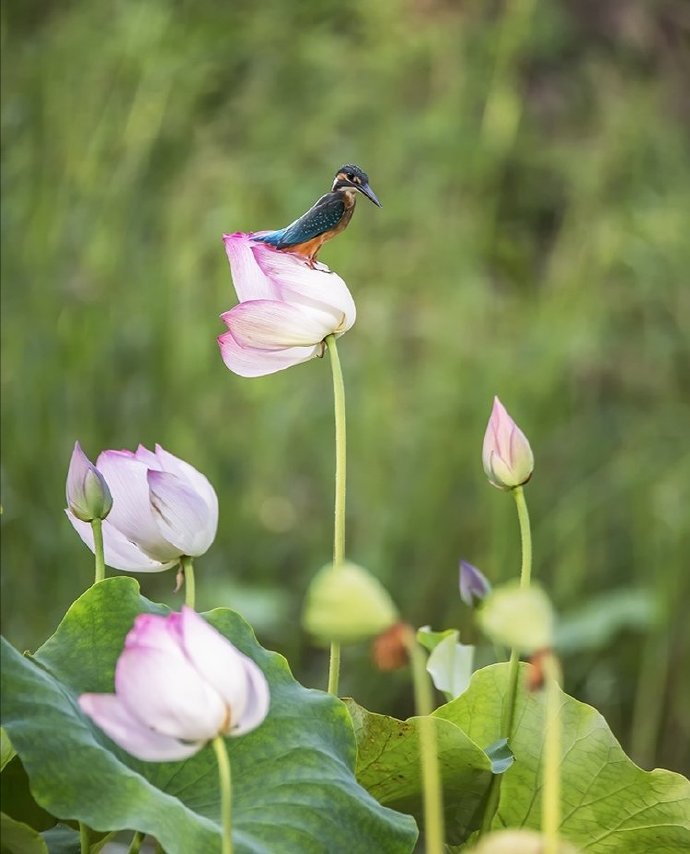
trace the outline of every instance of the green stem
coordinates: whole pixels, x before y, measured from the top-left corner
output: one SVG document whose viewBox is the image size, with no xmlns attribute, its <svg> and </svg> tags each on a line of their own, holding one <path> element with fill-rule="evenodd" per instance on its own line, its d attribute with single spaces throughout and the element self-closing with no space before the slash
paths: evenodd
<svg viewBox="0 0 690 854">
<path fill-rule="evenodd" d="M 336 454 L 333 563 L 334 568 L 341 566 L 345 555 L 345 518 L 346 496 L 346 425 L 345 392 L 341 366 L 338 354 L 335 335 L 331 334 L 325 339 L 330 355 L 333 381 L 335 428 L 335 448 Z M 339 688 L 340 658 L 340 643 L 332 642 L 330 649 L 328 692 L 337 696 Z"/>
<path fill-rule="evenodd" d="M 232 854 L 233 849 L 232 836 L 232 796 L 230 763 L 225 742 L 222 736 L 216 736 L 212 742 L 217 761 L 221 793 L 221 807 L 223 830 L 222 854 Z"/>
<path fill-rule="evenodd" d="M 532 547 L 530 521 L 522 485 L 511 490 L 516 503 L 521 539 L 521 561 L 520 588 L 526 588 L 530 587 L 532 563 Z M 503 737 L 511 738 L 514 720 L 519 671 L 519 655 L 516 649 L 511 649 L 509 668 L 509 684 L 508 701 L 506 706 L 503 730 Z"/>
<path fill-rule="evenodd" d="M 527 589 L 530 585 L 532 564 L 532 547 L 530 523 L 523 487 L 519 486 L 511 490 L 516 503 L 521 539 L 521 563 L 520 586 Z M 507 701 L 504 707 L 502 726 L 502 737 L 510 739 L 513 729 L 518 684 L 520 659 L 517 649 L 512 649 L 510 654 L 508 680 L 508 690 Z M 501 775 L 494 775 L 491 780 L 483 815 L 481 833 L 487 833 L 490 829 L 497 810 L 500 795 Z"/>
<path fill-rule="evenodd" d="M 544 854 L 558 854 L 559 840 L 561 789 L 560 769 L 561 751 L 561 732 L 560 709 L 561 705 L 559 685 L 561 678 L 560 666 L 554 654 L 549 652 L 544 655 L 543 664 L 545 680 L 545 728 L 542 803 L 542 832 L 544 839 Z"/>
<path fill-rule="evenodd" d="M 404 642 L 410 656 L 414 687 L 416 712 L 418 716 L 420 761 L 422 774 L 426 854 L 443 854 L 445 842 L 443 803 L 435 722 L 431 716 L 433 709 L 433 693 L 429 676 L 426 671 L 426 656 L 416 639 L 412 629 L 407 629 L 404 634 Z"/>
<path fill-rule="evenodd" d="M 195 606 L 195 578 L 192 558 L 184 555 L 181 559 L 181 564 L 184 576 L 185 592 L 185 604 L 194 610 Z"/>
<path fill-rule="evenodd" d="M 128 850 L 128 854 L 139 854 L 145 835 L 142 833 L 137 831 L 134 835 L 131 842 Z"/>
<path fill-rule="evenodd" d="M 91 523 L 94 539 L 95 569 L 95 578 L 94 583 L 97 583 L 105 579 L 104 544 L 103 545 L 102 523 L 102 519 L 93 519 Z"/>
<path fill-rule="evenodd" d="M 81 854 L 88 854 L 90 848 L 89 829 L 87 825 L 79 821 L 80 850 Z"/>
</svg>

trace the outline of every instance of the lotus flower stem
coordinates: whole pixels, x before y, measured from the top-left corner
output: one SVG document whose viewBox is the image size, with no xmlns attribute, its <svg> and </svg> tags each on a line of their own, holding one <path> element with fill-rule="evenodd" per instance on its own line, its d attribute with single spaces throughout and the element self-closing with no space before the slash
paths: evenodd
<svg viewBox="0 0 690 854">
<path fill-rule="evenodd" d="M 97 583 L 105 579 L 104 546 L 102 528 L 102 520 L 98 518 L 94 518 L 91 522 L 93 532 L 94 540 L 95 570 L 95 576 L 94 583 Z"/>
<path fill-rule="evenodd" d="M 521 588 L 529 588 L 531 579 L 532 557 L 532 547 L 530 521 L 526 502 L 522 485 L 511 489 L 516 504 L 521 536 L 521 563 L 520 584 Z M 512 734 L 515 711 L 519 673 L 519 652 L 514 648 L 510 652 L 507 702 L 504 708 L 504 717 L 502 729 L 502 736 L 510 740 Z M 482 834 L 489 832 L 498 806 L 502 776 L 494 775 L 491 781 L 483 817 L 481 829 Z"/>
<path fill-rule="evenodd" d="M 558 854 L 559 846 L 558 834 L 560 823 L 561 782 L 560 777 L 561 742 L 561 731 L 560 710 L 561 704 L 559 686 L 562 677 L 559 662 L 553 653 L 549 652 L 543 657 L 543 667 L 545 679 L 545 729 L 542 804 L 542 831 L 544 838 L 544 854 Z"/>
<path fill-rule="evenodd" d="M 233 849 L 232 838 L 232 803 L 231 772 L 230 763 L 225 742 L 222 736 L 216 736 L 212 742 L 217 761 L 221 793 L 221 809 L 223 828 L 222 854 L 232 854 Z"/>
<path fill-rule="evenodd" d="M 80 850 L 81 854 L 88 854 L 90 847 L 90 838 L 89 829 L 87 825 L 80 821 L 79 824 Z"/>
<path fill-rule="evenodd" d="M 336 569 L 342 565 L 345 555 L 345 517 L 346 495 L 346 431 L 345 392 L 342 371 L 337 349 L 335 335 L 331 334 L 325 339 L 330 355 L 333 379 L 335 424 L 336 467 L 335 478 L 334 542 L 333 555 L 333 565 Z M 330 655 L 328 685 L 328 692 L 337 696 L 339 687 L 340 657 L 340 643 L 332 642 L 330 648 Z"/>
<path fill-rule="evenodd" d="M 422 774 L 425 832 L 425 851 L 429 854 L 443 854 L 445 843 L 443 804 L 437 741 L 435 723 L 431 717 L 433 710 L 433 692 L 429 676 L 426 670 L 426 656 L 417 642 L 414 632 L 408 628 L 403 636 L 405 646 L 410 656 L 414 688 L 416 713 L 418 714 L 420 762 Z"/>
<path fill-rule="evenodd" d="M 141 847 L 145 837 L 143 833 L 137 831 L 134 835 L 131 842 L 128 850 L 128 854 L 139 854 Z"/>
<path fill-rule="evenodd" d="M 185 604 L 194 610 L 195 606 L 195 578 L 192 558 L 188 556 L 182 556 L 181 563 L 184 577 L 185 593 Z"/>
<path fill-rule="evenodd" d="M 532 562 L 532 547 L 530 523 L 528 511 L 522 486 L 518 486 L 511 491 L 515 500 L 518 516 L 521 537 L 522 557 L 521 563 L 520 586 L 527 589 L 530 585 Z M 517 649 L 512 649 L 510 659 L 508 700 L 505 712 L 504 730 L 503 735 L 507 738 L 511 737 L 514 719 L 519 671 L 519 655 Z"/>
</svg>

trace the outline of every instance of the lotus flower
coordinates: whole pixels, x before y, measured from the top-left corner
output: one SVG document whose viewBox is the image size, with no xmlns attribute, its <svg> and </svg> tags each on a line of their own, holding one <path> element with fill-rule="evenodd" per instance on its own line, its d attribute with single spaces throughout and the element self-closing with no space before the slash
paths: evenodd
<svg viewBox="0 0 690 854">
<path fill-rule="evenodd" d="M 108 486 L 103 476 L 84 453 L 79 443 L 76 441 L 69 466 L 66 484 L 66 498 L 69 510 L 79 521 L 90 522 L 95 519 L 106 519 L 112 507 L 112 497 Z"/>
<path fill-rule="evenodd" d="M 136 452 L 108 450 L 100 453 L 95 467 L 107 483 L 112 497 L 112 509 L 102 525 L 105 564 L 116 569 L 139 572 L 156 572 L 175 566 L 182 556 L 196 557 L 206 552 L 215 538 L 218 519 L 218 503 L 215 491 L 206 478 L 190 465 L 156 445 L 154 453 L 140 445 Z M 78 518 L 69 506 L 66 515 L 85 543 L 94 551 L 92 526 Z"/>
<path fill-rule="evenodd" d="M 268 683 L 260 668 L 192 609 L 185 606 L 180 613 L 173 613 L 166 617 L 148 614 L 139 615 L 127 636 L 115 670 L 115 694 L 82 694 L 79 699 L 80 707 L 115 743 L 134 756 L 145 761 L 175 761 L 189 757 L 218 735 L 238 736 L 257 728 L 267 715 L 270 702 Z"/>
<path fill-rule="evenodd" d="M 331 334 L 340 336 L 353 326 L 356 315 L 354 302 L 344 280 L 320 264 L 317 270 L 296 255 L 279 251 L 252 240 L 253 234 L 235 233 L 223 237 L 239 304 L 220 316 L 229 330 L 218 337 L 222 358 L 229 369 L 242 376 L 251 377 L 270 374 L 323 355 L 325 338 Z"/>
<path fill-rule="evenodd" d="M 491 414 L 485 434 L 483 445 L 483 467 L 490 482 L 499 489 L 512 489 L 525 483 L 530 479 L 534 466 L 534 458 L 527 438 L 510 416 L 498 398 L 495 397 Z"/>
</svg>

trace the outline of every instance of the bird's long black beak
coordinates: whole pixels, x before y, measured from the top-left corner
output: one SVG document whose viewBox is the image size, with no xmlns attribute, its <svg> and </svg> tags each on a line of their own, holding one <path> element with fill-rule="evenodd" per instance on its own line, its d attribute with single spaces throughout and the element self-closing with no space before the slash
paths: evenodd
<svg viewBox="0 0 690 854">
<path fill-rule="evenodd" d="M 356 187 L 358 190 L 377 206 L 382 207 L 382 206 L 376 195 L 369 185 L 368 183 Z"/>
</svg>

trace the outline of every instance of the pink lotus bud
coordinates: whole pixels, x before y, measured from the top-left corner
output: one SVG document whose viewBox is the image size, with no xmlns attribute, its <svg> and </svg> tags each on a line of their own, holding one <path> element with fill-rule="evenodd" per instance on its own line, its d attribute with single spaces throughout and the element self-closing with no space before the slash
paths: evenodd
<svg viewBox="0 0 690 854">
<path fill-rule="evenodd" d="M 354 324 L 356 315 L 354 302 L 344 280 L 326 268 L 314 269 L 303 259 L 288 252 L 281 252 L 252 240 L 252 234 L 236 233 L 223 237 L 239 304 L 221 316 L 229 330 L 218 337 L 222 358 L 229 369 L 242 376 L 250 377 L 267 375 L 324 354 L 324 339 L 332 333 L 339 337 Z"/>
<path fill-rule="evenodd" d="M 483 467 L 490 482 L 499 489 L 512 489 L 529 481 L 534 467 L 534 458 L 527 438 L 512 419 L 499 399 L 495 397 L 483 444 Z"/>
<path fill-rule="evenodd" d="M 488 594 L 491 590 L 491 585 L 481 571 L 467 561 L 461 560 L 460 565 L 459 579 L 460 597 L 469 607 L 474 607 L 480 603 Z"/>
<path fill-rule="evenodd" d="M 185 606 L 180 613 L 173 613 L 166 617 L 148 614 L 139 615 L 126 639 L 115 669 L 115 694 L 82 694 L 79 699 L 80 707 L 115 743 L 134 756 L 145 761 L 174 761 L 189 757 L 218 735 L 238 736 L 257 728 L 267 716 L 270 702 L 268 683 L 260 668 L 192 609 Z"/>
<path fill-rule="evenodd" d="M 84 453 L 79 443 L 76 441 L 68 470 L 66 485 L 66 498 L 69 509 L 75 517 L 83 522 L 88 523 L 95 519 L 106 519 L 112 507 L 112 497 L 105 479 Z"/>
<path fill-rule="evenodd" d="M 184 556 L 196 557 L 206 552 L 215 538 L 218 519 L 218 503 L 216 493 L 207 479 L 190 465 L 156 445 L 154 453 L 140 445 L 136 452 L 107 450 L 101 453 L 97 461 L 97 469 L 107 480 L 112 496 L 112 509 L 103 524 L 105 563 L 110 567 L 128 571 L 155 572 L 174 566 Z M 92 526 L 81 521 L 71 506 L 66 512 L 72 524 L 89 548 L 94 549 Z"/>
</svg>

